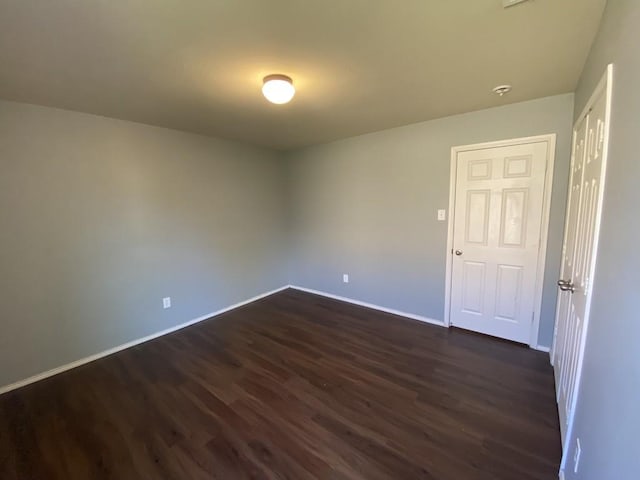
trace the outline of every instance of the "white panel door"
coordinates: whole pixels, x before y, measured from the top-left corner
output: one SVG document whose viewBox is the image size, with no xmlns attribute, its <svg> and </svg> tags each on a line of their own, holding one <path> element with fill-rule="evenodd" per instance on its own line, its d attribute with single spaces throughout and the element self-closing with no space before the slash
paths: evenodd
<svg viewBox="0 0 640 480">
<path fill-rule="evenodd" d="M 549 151 L 549 142 L 541 141 L 500 147 L 458 152 L 456 162 L 456 189 L 454 219 L 450 307 L 450 325 L 529 344 L 535 304 L 544 198 L 545 180 Z"/>
<path fill-rule="evenodd" d="M 606 152 L 608 137 L 608 92 L 601 86 L 591 101 L 589 111 L 575 124 L 569 196 L 561 278 L 558 284 L 561 291 L 558 304 L 554 345 L 552 359 L 555 373 L 560 422 L 563 444 L 567 436 L 576 402 L 587 330 L 592 283 L 595 270 L 595 261 L 603 193 L 603 186 L 606 164 Z"/>
<path fill-rule="evenodd" d="M 573 137 L 573 149 L 572 156 L 565 237 L 562 256 L 562 277 L 573 278 L 577 243 L 577 232 L 581 205 L 583 170 L 585 159 L 589 118 L 587 115 L 576 126 Z M 572 301 L 571 295 L 560 292 L 558 299 L 555 346 L 553 354 L 553 361 L 555 373 L 556 391 L 559 405 L 567 401 L 559 399 L 563 390 L 562 397 L 566 399 L 568 395 L 569 372 L 576 369 L 569 368 L 569 363 L 575 361 L 579 343 L 583 330 L 580 317 L 576 317 L 575 306 Z M 567 411 L 565 407 L 560 413 L 562 438 L 566 436 L 567 416 Z"/>
</svg>

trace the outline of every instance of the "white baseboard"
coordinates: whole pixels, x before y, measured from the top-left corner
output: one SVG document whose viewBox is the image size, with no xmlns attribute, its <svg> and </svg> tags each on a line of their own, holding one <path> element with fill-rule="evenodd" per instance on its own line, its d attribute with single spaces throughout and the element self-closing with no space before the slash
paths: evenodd
<svg viewBox="0 0 640 480">
<path fill-rule="evenodd" d="M 338 300 L 373 309 L 416 320 L 438 326 L 445 327 L 444 322 L 426 317 L 401 311 L 384 307 L 377 305 L 349 298 L 336 295 L 321 291 L 293 285 L 289 285 L 290 288 Z M 548 347 L 538 345 L 532 348 L 539 351 L 549 353 L 551 349 Z"/>
<path fill-rule="evenodd" d="M 547 353 L 551 352 L 550 351 L 550 347 L 548 347 L 537 345 L 539 346 L 531 347 L 535 350 Z"/>
<path fill-rule="evenodd" d="M 396 315 L 442 327 L 444 327 L 444 322 L 426 317 L 397 310 L 388 308 L 373 304 L 324 292 L 293 285 L 288 286 L 293 289 L 326 297 L 345 302 L 373 309 Z"/>
<path fill-rule="evenodd" d="M 58 374 L 126 349 L 154 339 L 171 333 L 243 306 L 289 288 L 287 285 L 277 289 L 261 294 L 246 300 L 191 320 L 187 322 L 135 340 L 75 361 L 55 368 L 8 385 L 0 387 L 0 395 Z"/>
</svg>

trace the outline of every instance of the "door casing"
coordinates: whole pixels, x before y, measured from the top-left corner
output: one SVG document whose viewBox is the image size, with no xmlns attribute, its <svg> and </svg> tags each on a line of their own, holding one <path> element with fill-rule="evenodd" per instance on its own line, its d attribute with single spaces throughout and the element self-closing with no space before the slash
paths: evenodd
<svg viewBox="0 0 640 480">
<path fill-rule="evenodd" d="M 452 283 L 453 253 L 457 168 L 458 153 L 469 151 L 542 142 L 547 142 L 547 166 L 545 177 L 540 238 L 540 247 L 538 253 L 536 285 L 533 321 L 530 330 L 529 347 L 539 350 L 549 351 L 548 348 L 538 346 L 538 336 L 541 310 L 547 246 L 554 167 L 555 162 L 556 134 L 542 135 L 452 147 L 451 152 L 450 183 L 448 233 L 446 256 L 446 277 L 444 323 L 446 327 L 450 327 L 450 312 Z"/>
</svg>

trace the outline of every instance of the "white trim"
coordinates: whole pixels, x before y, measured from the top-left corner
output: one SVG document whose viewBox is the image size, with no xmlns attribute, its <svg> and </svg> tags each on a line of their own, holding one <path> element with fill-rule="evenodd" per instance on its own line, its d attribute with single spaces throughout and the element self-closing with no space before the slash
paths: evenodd
<svg viewBox="0 0 640 480">
<path fill-rule="evenodd" d="M 531 347 L 532 349 L 543 352 L 548 353 L 550 352 L 550 347 L 543 346 L 539 345 L 534 346 L 536 347 Z"/>
<path fill-rule="evenodd" d="M 565 480 L 565 477 L 564 470 L 560 470 L 559 473 L 559 480 Z"/>
<path fill-rule="evenodd" d="M 444 327 L 444 323 L 441 321 L 422 316 L 384 307 L 366 302 L 361 301 L 324 292 L 294 285 L 290 285 L 290 288 L 301 291 L 322 296 L 341 301 L 376 310 L 419 321 L 442 327 Z"/>
<path fill-rule="evenodd" d="M 444 324 L 448 329 L 451 325 L 450 316 L 450 304 L 452 276 L 452 258 L 453 246 L 454 224 L 455 203 L 456 191 L 457 167 L 457 152 L 453 147 L 451 152 L 450 173 L 450 180 L 448 216 L 448 229 L 447 238 L 445 288 Z"/>
<path fill-rule="evenodd" d="M 177 331 L 203 321 L 251 303 L 289 288 L 287 285 L 277 289 L 261 294 L 246 300 L 191 320 L 187 322 L 161 331 L 112 348 L 58 367 L 5 386 L 0 387 L 0 395 L 53 376 L 110 355 L 131 347 L 141 344 L 154 339 Z"/>
<path fill-rule="evenodd" d="M 534 312 L 534 320 L 530 332 L 530 346 L 537 345 L 539 334 L 540 323 L 544 288 L 544 278 L 546 270 L 546 260 L 548 244 L 548 239 L 551 210 L 551 204 L 553 189 L 553 180 L 555 168 L 556 138 L 556 134 L 552 134 L 549 139 L 548 144 L 548 157 L 544 191 L 542 227 L 540 237 L 540 245 L 538 255 L 537 275 L 536 286 L 536 303 L 537 307 Z"/>
<path fill-rule="evenodd" d="M 534 316 L 530 331 L 529 346 L 537 350 L 542 302 L 550 216 L 551 199 L 553 187 L 553 175 L 555 163 L 556 139 L 556 134 L 550 134 L 490 142 L 452 147 L 451 152 L 450 185 L 448 235 L 447 241 L 446 260 L 446 272 L 444 325 L 450 327 L 450 313 L 453 251 L 457 168 L 457 157 L 460 152 L 534 143 L 547 142 L 547 163 L 545 175 L 544 194 L 540 240 L 538 255 L 537 273 L 534 312 Z"/>
<path fill-rule="evenodd" d="M 603 206 L 606 187 L 607 170 L 611 124 L 611 118 L 613 87 L 613 64 L 609 64 L 604 74 L 576 122 L 573 129 L 589 112 L 595 102 L 603 92 L 606 96 L 605 126 L 604 135 L 604 146 L 602 154 L 601 177 L 601 187 L 599 195 L 594 230 L 594 242 L 592 246 L 593 250 L 589 277 L 589 284 L 586 299 L 586 303 L 583 324 L 583 329 L 574 382 L 575 390 L 568 416 L 566 433 L 563 445 L 563 455 L 560 466 L 564 468 L 567 460 L 568 450 L 567 446 L 573 434 L 573 427 L 577 404 L 580 393 L 580 388 L 589 323 L 592 298 L 598 254 Z"/>
</svg>

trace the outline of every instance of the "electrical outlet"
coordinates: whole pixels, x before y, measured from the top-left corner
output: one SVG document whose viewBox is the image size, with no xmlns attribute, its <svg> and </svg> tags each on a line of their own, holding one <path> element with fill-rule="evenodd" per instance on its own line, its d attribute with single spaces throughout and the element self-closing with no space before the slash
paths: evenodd
<svg viewBox="0 0 640 480">
<path fill-rule="evenodd" d="M 445 221 L 446 219 L 446 210 L 442 209 L 439 209 L 437 213 L 437 217 L 438 221 Z"/>
<path fill-rule="evenodd" d="M 579 437 L 576 441 L 576 445 L 574 455 L 574 473 L 577 473 L 578 471 L 581 454 L 581 445 Z"/>
<path fill-rule="evenodd" d="M 166 309 L 170 308 L 171 306 L 171 299 L 170 297 L 167 297 L 163 298 L 163 308 Z"/>
<path fill-rule="evenodd" d="M 343 283 L 349 283 L 349 275 L 347 274 L 343 274 Z"/>
</svg>

